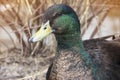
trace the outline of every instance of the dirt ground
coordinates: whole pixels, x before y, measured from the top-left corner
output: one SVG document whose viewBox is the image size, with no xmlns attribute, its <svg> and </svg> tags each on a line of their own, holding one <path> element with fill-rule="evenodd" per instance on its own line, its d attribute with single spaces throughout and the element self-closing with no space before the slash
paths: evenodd
<svg viewBox="0 0 120 80">
<path fill-rule="evenodd" d="M 45 57 L 41 57 L 41 56 L 39 53 L 37 56 L 31 57 L 33 56 L 28 56 L 26 57 L 14 51 L 10 51 L 12 52 L 8 52 L 0 53 L 0 80 L 45 80 L 45 75 L 47 71 L 48 67 L 50 63 L 51 58 L 49 57 L 50 58 Z"/>
</svg>

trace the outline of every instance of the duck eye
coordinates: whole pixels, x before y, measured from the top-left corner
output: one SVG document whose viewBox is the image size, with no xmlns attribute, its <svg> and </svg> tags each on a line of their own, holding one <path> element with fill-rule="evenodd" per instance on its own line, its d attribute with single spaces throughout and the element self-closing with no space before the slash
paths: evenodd
<svg viewBox="0 0 120 80">
<path fill-rule="evenodd" d="M 62 15 L 62 13 L 57 13 L 56 16 L 58 16 Z"/>
<path fill-rule="evenodd" d="M 57 17 L 63 14 L 59 12 L 60 13 L 55 13 L 54 12 L 53 17 Z"/>
</svg>

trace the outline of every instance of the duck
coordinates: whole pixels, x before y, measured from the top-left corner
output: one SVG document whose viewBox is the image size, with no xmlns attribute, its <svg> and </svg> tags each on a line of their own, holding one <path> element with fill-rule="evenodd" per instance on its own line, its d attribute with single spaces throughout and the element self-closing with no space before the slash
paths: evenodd
<svg viewBox="0 0 120 80">
<path fill-rule="evenodd" d="M 83 41 L 81 37 L 81 33 L 80 26 L 81 28 L 80 22 L 76 13 L 71 7 L 65 4 L 57 4 L 48 8 L 43 15 L 42 24 L 39 30 L 34 34 L 30 37 L 29 41 L 33 43 L 34 42 L 41 41 L 45 39 L 48 35 L 53 34 L 55 35 L 57 43 L 57 51 L 53 60 L 50 65 L 46 74 L 46 80 L 120 80 L 120 41 L 116 40 L 109 40 L 109 41 L 104 38 L 99 38 L 87 40 Z"/>
</svg>

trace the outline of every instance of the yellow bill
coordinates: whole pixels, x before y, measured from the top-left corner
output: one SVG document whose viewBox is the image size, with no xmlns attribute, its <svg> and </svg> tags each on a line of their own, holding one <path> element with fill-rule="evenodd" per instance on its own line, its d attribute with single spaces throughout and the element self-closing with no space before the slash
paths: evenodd
<svg viewBox="0 0 120 80">
<path fill-rule="evenodd" d="M 39 41 L 43 39 L 51 33 L 52 33 L 52 29 L 48 20 L 45 24 L 42 24 L 41 28 L 28 40 L 31 42 L 35 42 Z"/>
</svg>

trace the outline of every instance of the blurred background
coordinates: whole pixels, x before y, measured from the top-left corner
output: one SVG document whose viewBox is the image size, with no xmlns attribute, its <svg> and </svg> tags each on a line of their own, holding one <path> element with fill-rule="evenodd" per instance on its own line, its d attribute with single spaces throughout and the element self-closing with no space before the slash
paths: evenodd
<svg viewBox="0 0 120 80">
<path fill-rule="evenodd" d="M 23 44 L 24 48 L 25 46 L 29 47 L 29 45 L 28 40 L 32 33 L 33 33 L 40 27 L 41 23 L 42 16 L 47 8 L 52 5 L 55 4 L 63 3 L 71 6 L 76 12 L 80 20 L 81 24 L 82 38 L 83 40 L 88 39 L 105 36 L 108 35 L 116 34 L 120 33 L 120 9 L 119 11 L 120 5 L 120 1 L 118 0 L 105 0 L 107 1 L 101 0 L 75 0 L 77 1 L 69 0 L 70 1 L 64 0 L 44 0 L 46 1 L 40 0 L 0 0 L 0 51 L 5 51 L 2 49 L 6 49 L 5 50 L 9 48 L 22 47 Z M 18 44 L 22 44 L 21 46 L 18 46 Z"/>
<path fill-rule="evenodd" d="M 81 23 L 81 31 L 82 39 L 84 40 L 89 39 L 106 36 L 111 35 L 120 34 L 120 0 L 0 0 L 0 60 L 2 60 L 2 62 L 0 62 L 3 67 L 3 69 L 0 69 L 0 74 L 2 74 L 2 77 L 1 75 L 0 80 L 7 80 L 8 79 L 14 80 L 13 78 L 16 80 L 16 77 L 12 77 L 13 76 L 18 75 L 17 71 L 16 68 L 19 65 L 20 69 L 24 71 L 19 72 L 19 77 L 21 76 L 24 80 L 24 77 L 29 73 L 24 73 L 24 72 L 26 69 L 25 64 L 24 67 L 22 62 L 22 66 L 22 69 L 21 66 L 20 68 L 21 64 L 19 64 L 15 67 L 12 66 L 15 60 L 19 60 L 17 61 L 20 62 L 23 60 L 26 62 L 32 61 L 37 65 L 36 71 L 38 71 L 38 73 L 35 73 L 38 75 L 40 71 L 37 70 L 40 68 L 41 68 L 41 63 L 39 66 L 36 62 L 36 59 L 40 59 L 40 61 L 42 61 L 41 56 L 36 58 L 31 57 L 31 55 L 34 55 L 38 53 L 54 53 L 54 48 L 56 47 L 55 42 L 54 37 L 49 36 L 51 40 L 51 43 L 46 40 L 44 41 L 46 42 L 40 42 L 32 44 L 28 41 L 30 37 L 36 30 L 40 28 L 42 17 L 46 9 L 52 5 L 57 4 L 63 3 L 68 5 L 72 7 L 76 12 L 78 16 Z M 7 73 L 8 73 L 13 70 L 15 70 L 16 71 L 14 75 L 6 74 Z M 29 57 L 22 59 L 23 55 L 29 55 Z M 8 63 L 7 65 L 6 60 L 9 62 L 11 62 L 12 65 L 8 66 Z M 27 71 L 32 70 L 34 63 L 29 69 L 30 70 Z M 14 59 L 12 62 L 11 61 L 11 54 Z M 9 76 L 5 79 L 4 78 L 4 76 Z M 49 47 L 50 49 L 51 50 L 47 50 Z M 52 46 L 53 49 L 50 48 Z M 18 56 L 18 53 L 19 54 L 21 55 Z M 44 56 L 46 55 L 42 55 L 42 57 Z M 33 72 L 35 71 L 31 71 L 31 73 Z M 45 79 L 40 78 L 43 80 Z M 13 65 L 15 66 L 17 64 Z M 36 78 L 32 79 L 34 80 Z M 19 57 L 20 59 L 17 58 Z M 28 70 L 28 65 L 27 68 Z M 4 75 L 3 73 L 4 71 Z"/>
</svg>

